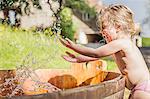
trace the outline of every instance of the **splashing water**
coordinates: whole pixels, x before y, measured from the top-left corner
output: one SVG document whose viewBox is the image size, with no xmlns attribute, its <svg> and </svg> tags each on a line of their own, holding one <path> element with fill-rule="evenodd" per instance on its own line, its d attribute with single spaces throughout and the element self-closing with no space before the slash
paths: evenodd
<svg viewBox="0 0 150 99">
<path fill-rule="evenodd" d="M 34 89 L 31 91 L 35 92 L 39 90 L 40 89 L 48 90 L 46 91 L 49 93 L 56 92 L 62 90 L 53 85 L 47 82 L 41 82 L 40 79 L 36 73 L 34 69 L 30 68 L 30 66 L 37 64 L 38 64 L 37 60 L 35 59 L 34 54 L 33 56 L 31 51 L 22 61 L 21 65 L 18 64 L 18 65 L 15 71 L 15 76 L 8 78 L 5 79 L 4 83 L 0 84 L 0 91 L 0 95 L 9 97 L 22 95 L 24 94 L 23 85 L 25 81 L 27 78 L 31 78 L 31 80 L 35 82 L 34 87 L 33 85 Z M 48 55 L 48 57 L 46 57 L 46 59 L 40 61 L 45 61 L 45 63 L 48 62 L 53 61 L 54 58 L 56 58 L 56 55 Z M 59 38 L 60 37 L 58 33 L 55 33 L 55 36 L 54 41 L 57 45 L 57 42 Z M 62 50 L 58 45 L 57 47 L 54 51 L 53 53 L 55 54 L 59 52 L 61 50 Z M 40 66 L 38 67 L 36 68 L 38 69 L 42 67 Z M 46 45 L 40 45 L 40 46 L 44 46 Z M 46 46 L 49 46 L 49 44 L 47 45 Z M 1 94 L 1 93 L 5 93 L 3 94 Z M 49 37 L 51 37 L 50 35 Z M 42 40 L 42 37 L 41 38 Z"/>
<path fill-rule="evenodd" d="M 35 82 L 34 88 L 35 89 L 31 91 L 37 91 L 39 89 L 43 89 L 48 91 L 48 93 L 59 91 L 60 91 L 60 89 L 49 83 L 45 82 L 41 82 L 38 76 L 33 69 L 29 68 L 29 65 L 27 64 L 29 60 L 28 59 L 32 56 L 31 52 L 23 61 L 21 65 L 22 66 L 20 66 L 16 69 L 16 73 L 15 77 L 6 78 L 4 83 L 0 84 L 0 92 L 2 96 L 12 97 L 13 96 L 19 95 L 23 95 L 23 85 L 26 79 L 30 77 L 32 80 L 33 81 Z"/>
<path fill-rule="evenodd" d="M 31 51 L 25 58 L 23 58 L 22 62 L 19 64 L 18 65 L 15 71 L 15 72 L 14 76 L 8 78 L 7 76 L 3 84 L 0 83 L 0 90 L 0 95 L 9 97 L 15 96 L 22 95 L 24 94 L 23 85 L 25 81 L 27 78 L 31 78 L 33 82 L 34 81 L 35 83 L 33 92 L 34 91 L 38 91 L 38 89 L 43 89 L 48 91 L 48 93 L 59 91 L 60 91 L 60 89 L 53 85 L 47 82 L 41 82 L 39 77 L 38 76 L 35 71 L 35 69 L 30 68 L 30 66 L 38 64 L 38 62 L 35 57 L 32 53 Z M 53 50 L 54 55 L 48 55 L 48 57 L 46 56 L 47 57 L 43 60 L 40 61 L 45 61 L 45 63 L 49 63 L 51 60 L 52 62 L 55 57 L 57 58 L 55 54 L 59 52 L 59 51 L 63 49 L 60 49 L 58 45 L 57 48 Z M 55 35 L 54 43 L 55 41 L 57 45 L 57 41 L 59 37 L 58 33 L 57 35 Z M 37 69 L 41 68 L 41 67 L 40 65 Z M 41 46 L 45 46 L 46 45 L 39 45 Z M 46 46 L 50 46 L 49 44 L 47 45 Z M 45 41 L 46 43 L 48 42 L 46 41 Z M 1 94 L 1 93 L 5 93 L 3 94 Z"/>
<path fill-rule="evenodd" d="M 42 88 L 43 89 L 47 90 L 49 94 L 50 93 L 56 91 L 60 91 L 60 89 L 53 85 L 49 83 L 45 82 L 41 82 L 39 77 L 38 76 L 35 72 L 35 70 L 30 68 L 31 65 L 32 67 L 32 64 L 37 64 L 36 59 L 32 56 L 32 52 L 28 54 L 22 61 L 21 65 L 18 65 L 17 70 L 16 68 L 14 76 L 8 78 L 7 76 L 4 80 L 4 83 L 1 84 L 1 82 L 0 83 L 0 96 L 5 96 L 10 97 L 18 95 L 22 95 L 24 94 L 23 91 L 24 91 L 23 89 L 23 85 L 26 79 L 29 78 L 31 78 L 35 83 L 33 92 L 34 91 L 35 91 Z M 61 32 L 60 23 L 61 23 L 60 18 L 55 11 L 53 11 L 55 18 L 56 16 L 56 21 L 54 23 L 52 28 L 55 35 L 54 35 L 55 37 L 54 42 L 58 42 L 57 41 L 59 37 L 59 33 Z M 46 60 L 45 58 L 45 62 L 48 62 L 53 60 L 49 60 L 50 59 L 54 59 L 52 58 L 57 56 L 55 55 L 49 55 L 48 59 L 47 58 Z M 60 50 L 59 45 L 54 51 L 55 54 Z M 53 9 L 50 5 L 50 9 L 53 10 Z M 60 11 L 60 7 L 58 11 L 59 14 Z M 1 94 L 1 93 L 5 93 L 3 94 Z M 39 66 L 38 68 L 40 68 Z M 1 81 L 1 78 L 0 80 Z"/>
</svg>

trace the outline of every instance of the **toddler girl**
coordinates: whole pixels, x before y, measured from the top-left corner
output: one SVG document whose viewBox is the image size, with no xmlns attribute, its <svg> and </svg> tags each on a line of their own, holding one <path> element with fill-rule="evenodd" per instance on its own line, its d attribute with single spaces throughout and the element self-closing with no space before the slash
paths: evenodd
<svg viewBox="0 0 150 99">
<path fill-rule="evenodd" d="M 71 40 L 67 39 L 60 39 L 61 43 L 67 47 L 71 49 L 80 54 L 81 55 L 75 55 L 69 52 L 66 52 L 67 55 L 63 55 L 63 58 L 68 61 L 73 62 L 78 62 L 78 63 L 82 62 L 86 62 L 90 61 L 97 60 L 102 57 L 106 56 L 113 55 L 114 59 L 118 66 L 118 67 L 123 75 L 125 75 L 126 79 L 126 86 L 130 91 L 131 89 L 131 94 L 130 98 L 146 99 L 150 99 L 150 77 L 148 69 L 141 53 L 135 44 L 133 44 L 131 39 L 136 33 L 136 27 L 137 27 L 133 20 L 133 14 L 131 10 L 127 7 L 123 5 L 111 5 L 101 10 L 101 11 L 98 17 L 98 23 L 100 28 L 100 32 L 105 39 L 107 43 L 107 44 L 96 49 L 86 47 L 78 45 L 72 42 Z"/>
</svg>

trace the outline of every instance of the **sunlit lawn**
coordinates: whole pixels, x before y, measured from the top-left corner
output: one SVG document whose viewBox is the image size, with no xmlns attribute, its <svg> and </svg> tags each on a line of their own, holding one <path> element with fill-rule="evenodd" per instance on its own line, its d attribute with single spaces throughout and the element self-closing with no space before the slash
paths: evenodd
<svg viewBox="0 0 150 99">
<path fill-rule="evenodd" d="M 52 37 L 47 35 L 47 36 L 40 32 L 25 31 L 18 29 L 13 29 L 7 26 L 1 25 L 0 26 L 0 69 L 12 69 L 16 68 L 16 66 L 26 65 L 26 66 L 34 68 L 68 68 L 70 65 L 70 63 L 65 61 L 61 56 L 61 55 L 66 53 L 64 52 L 68 49 L 61 45 L 57 38 L 54 36 Z M 111 70 L 115 68 L 115 63 L 111 60 L 107 60 L 108 66 L 108 70 Z"/>
<path fill-rule="evenodd" d="M 44 34 L 40 33 L 36 33 L 32 32 L 13 29 L 12 29 L 9 27 L 0 26 L 0 68 L 3 69 L 11 69 L 16 68 L 16 66 L 24 65 L 28 65 L 29 67 L 38 68 L 36 67 L 45 68 L 67 68 L 69 65 L 70 64 L 62 59 L 61 54 L 64 54 L 66 49 L 65 47 L 60 44 L 56 38 L 56 37 L 45 36 Z"/>
<path fill-rule="evenodd" d="M 149 47 L 150 47 L 150 38 L 146 37 L 148 38 L 144 37 L 146 38 L 142 38 L 142 46 Z"/>
</svg>

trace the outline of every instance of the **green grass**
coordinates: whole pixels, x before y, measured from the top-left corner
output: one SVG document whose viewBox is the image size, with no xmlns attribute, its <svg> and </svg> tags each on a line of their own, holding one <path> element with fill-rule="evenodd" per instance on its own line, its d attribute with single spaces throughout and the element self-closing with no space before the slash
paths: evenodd
<svg viewBox="0 0 150 99">
<path fill-rule="evenodd" d="M 146 47 L 150 46 L 150 38 L 142 38 L 142 46 Z"/>
<path fill-rule="evenodd" d="M 107 62 L 108 67 L 106 68 L 109 70 L 115 70 L 117 67 L 116 63 L 114 61 L 110 60 L 106 60 Z"/>
<path fill-rule="evenodd" d="M 118 67 L 117 66 L 115 62 L 112 58 L 113 57 L 105 57 L 101 59 L 105 60 L 107 63 L 107 70 L 114 70 Z"/>
<path fill-rule="evenodd" d="M 0 69 L 14 69 L 18 66 L 20 66 L 22 65 L 34 68 L 68 68 L 70 65 L 70 63 L 64 60 L 60 55 L 65 54 L 65 51 L 70 49 L 68 49 L 61 44 L 55 36 L 52 37 L 44 35 L 43 33 L 37 33 L 30 31 L 25 31 L 15 28 L 17 29 L 13 29 L 7 26 L 1 25 L 0 26 Z M 108 66 L 108 70 L 112 70 L 116 67 L 115 63 L 112 60 L 106 59 Z"/>
<path fill-rule="evenodd" d="M 65 53 L 66 48 L 60 44 L 56 38 L 57 37 L 48 37 L 41 33 L 36 33 L 36 36 L 34 32 L 28 31 L 24 31 L 17 29 L 12 29 L 9 27 L 0 25 L 0 69 L 12 69 L 16 68 L 16 66 L 24 65 L 35 68 L 39 67 L 42 68 L 67 68 L 69 65 L 70 64 L 62 59 L 61 55 Z"/>
</svg>

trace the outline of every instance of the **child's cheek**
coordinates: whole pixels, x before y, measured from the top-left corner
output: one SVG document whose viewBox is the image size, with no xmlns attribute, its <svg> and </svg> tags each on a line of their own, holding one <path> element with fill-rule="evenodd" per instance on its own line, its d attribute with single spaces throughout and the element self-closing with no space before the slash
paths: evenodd
<svg viewBox="0 0 150 99">
<path fill-rule="evenodd" d="M 109 34 L 112 40 L 115 40 L 117 37 L 116 29 L 115 28 L 111 28 L 113 29 L 110 29 Z"/>
</svg>

